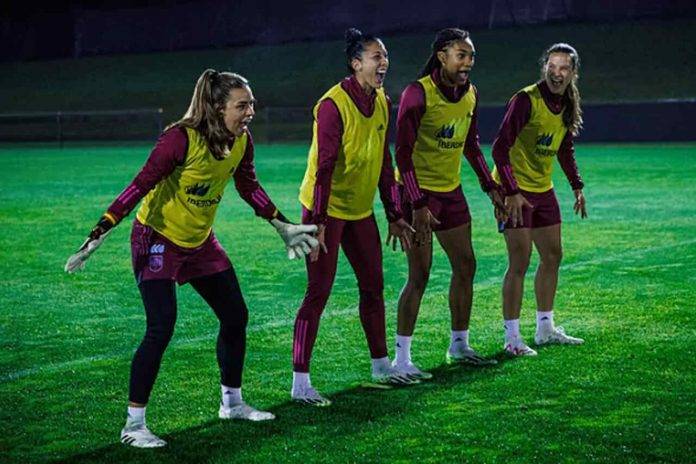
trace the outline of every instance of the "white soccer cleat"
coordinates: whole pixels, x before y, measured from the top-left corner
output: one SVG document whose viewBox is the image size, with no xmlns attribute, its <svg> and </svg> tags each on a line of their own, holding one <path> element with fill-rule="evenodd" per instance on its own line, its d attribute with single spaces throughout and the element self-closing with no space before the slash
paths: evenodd
<svg viewBox="0 0 696 464">
<path fill-rule="evenodd" d="M 121 442 L 127 445 L 139 448 L 153 448 L 164 447 L 167 443 L 162 439 L 153 434 L 147 427 L 145 424 L 139 424 L 131 426 L 127 425 L 121 430 Z"/>
<path fill-rule="evenodd" d="M 330 400 L 324 397 L 320 394 L 312 387 L 305 387 L 307 388 L 297 390 L 293 389 L 291 393 L 292 400 L 301 403 L 319 407 L 326 407 L 331 405 L 332 403 Z"/>
<path fill-rule="evenodd" d="M 412 378 L 407 374 L 401 372 L 395 368 L 388 364 L 387 365 L 376 370 L 372 370 L 372 381 L 378 384 L 401 385 L 411 385 L 420 383 L 419 379 Z"/>
<path fill-rule="evenodd" d="M 448 364 L 463 363 L 481 366 L 497 364 L 497 361 L 493 359 L 488 359 L 481 356 L 471 347 L 462 345 L 458 345 L 453 349 L 451 346 L 446 353 L 446 361 Z"/>
<path fill-rule="evenodd" d="M 416 365 L 411 362 L 403 363 L 397 363 L 395 359 L 392 363 L 392 367 L 399 373 L 407 376 L 412 379 L 419 380 L 427 380 L 432 379 L 433 375 L 431 373 L 420 370 Z"/>
<path fill-rule="evenodd" d="M 219 410 L 219 419 L 234 419 L 254 421 L 266 421 L 275 419 L 275 415 L 269 412 L 264 411 L 260 411 L 244 403 L 242 403 L 226 407 L 221 404 Z"/>
<path fill-rule="evenodd" d="M 511 340 L 506 340 L 504 347 L 506 354 L 513 356 L 536 356 L 537 352 L 525 344 L 521 338 L 515 338 Z"/>
<path fill-rule="evenodd" d="M 541 331 L 537 330 L 534 339 L 536 345 L 555 344 L 580 345 L 584 343 L 584 339 L 573 337 L 566 335 L 564 328 L 560 326 L 555 328 L 542 329 Z"/>
</svg>

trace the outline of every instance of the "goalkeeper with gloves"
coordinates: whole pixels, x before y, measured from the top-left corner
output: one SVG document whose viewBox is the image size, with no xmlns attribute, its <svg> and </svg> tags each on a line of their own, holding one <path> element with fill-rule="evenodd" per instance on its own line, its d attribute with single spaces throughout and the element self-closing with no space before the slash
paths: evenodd
<svg viewBox="0 0 696 464">
<path fill-rule="evenodd" d="M 160 366 L 160 361 L 174 330 L 177 308 L 174 280 L 180 284 L 190 283 L 212 308 L 221 323 L 217 343 L 217 357 L 221 373 L 221 403 L 218 414 L 221 419 L 271 420 L 274 414 L 257 410 L 245 404 L 240 393 L 245 352 L 248 311 L 231 262 L 212 231 L 212 224 L 228 180 L 233 177 L 239 193 L 258 215 L 268 220 L 283 238 L 290 258 L 303 258 L 319 246 L 314 236 L 316 225 L 292 225 L 278 211 L 257 180 L 253 163 L 254 149 L 248 126 L 254 115 L 255 101 L 247 80 L 236 74 L 208 69 L 198 79 L 189 109 L 183 117 L 164 131 L 142 170 L 106 211 L 77 253 L 69 258 L 64 270 L 71 273 L 83 268 L 86 260 L 101 244 L 112 228 L 125 218 L 140 200 L 144 198 L 134 221 L 131 237 L 133 267 L 146 312 L 147 323 L 145 335 L 132 360 L 127 421 L 121 433 L 121 442 L 136 447 L 160 447 L 167 444 L 146 427 L 145 409 Z"/>
</svg>

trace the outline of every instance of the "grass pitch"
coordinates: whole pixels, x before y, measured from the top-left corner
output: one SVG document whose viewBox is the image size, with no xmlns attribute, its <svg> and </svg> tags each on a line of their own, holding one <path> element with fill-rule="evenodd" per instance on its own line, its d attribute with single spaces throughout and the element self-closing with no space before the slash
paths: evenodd
<svg viewBox="0 0 696 464">
<path fill-rule="evenodd" d="M 360 387 L 369 377 L 369 356 L 357 315 L 357 287 L 348 263 L 342 256 L 333 293 L 322 319 L 313 362 L 313 384 L 335 401 L 324 410 L 289 403 L 292 326 L 306 283 L 303 263 L 289 262 L 273 229 L 255 216 L 230 186 L 214 227 L 236 268 L 251 313 L 243 395 L 250 404 L 272 410 L 279 418 L 268 424 L 217 421 L 219 390 L 214 350 L 217 322 L 212 312 L 188 285 L 179 289 L 179 319 L 148 408 L 149 426 L 171 444 L 165 450 L 134 450 L 117 443 L 124 419 L 130 359 L 144 331 L 144 313 L 129 265 L 129 219 L 115 230 L 80 275 L 67 276 L 61 268 L 105 208 L 137 172 L 150 146 L 71 146 L 61 151 L 49 146 L 0 146 L 0 257 L 0 347 L 0 461 L 5 462 L 444 462 L 687 462 L 696 454 L 696 380 L 695 376 L 696 224 L 695 145 L 578 145 L 578 162 L 587 185 L 589 220 L 573 217 L 571 191 L 557 168 L 557 188 L 564 218 L 564 258 L 556 304 L 557 322 L 587 341 L 582 347 L 543 347 L 536 359 L 507 360 L 501 356 L 500 286 L 507 259 L 488 202 L 465 164 L 462 181 L 474 217 L 474 244 L 478 261 L 471 335 L 473 345 L 486 355 L 499 357 L 499 365 L 485 369 L 444 365 L 449 336 L 447 297 L 449 270 L 444 253 L 436 246 L 430 285 L 424 299 L 413 345 L 415 362 L 436 374 L 433 380 L 410 388 L 381 390 Z M 266 190 L 288 216 L 298 219 L 297 189 L 305 167 L 306 146 L 257 146 L 257 172 Z M 407 274 L 404 256 L 384 249 L 388 344 L 393 355 L 396 298 Z M 532 341 L 535 311 L 530 271 L 522 318 L 523 335 Z M 384 232 L 382 207 L 375 208 Z"/>
</svg>

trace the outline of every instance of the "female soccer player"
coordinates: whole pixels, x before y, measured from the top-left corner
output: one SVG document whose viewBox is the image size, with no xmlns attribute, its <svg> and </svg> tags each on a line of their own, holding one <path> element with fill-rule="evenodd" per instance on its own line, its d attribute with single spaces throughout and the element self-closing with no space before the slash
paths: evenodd
<svg viewBox="0 0 696 464">
<path fill-rule="evenodd" d="M 401 185 L 404 216 L 415 228 L 415 246 L 407 252 L 409 275 L 398 302 L 398 316 L 394 368 L 415 378 L 430 378 L 431 374 L 420 370 L 411 360 L 410 347 L 421 300 L 428 282 L 432 261 L 432 231 L 449 257 L 452 271 L 449 295 L 451 318 L 451 343 L 446 355 L 447 362 L 467 362 L 475 364 L 489 364 L 495 361 L 483 359 L 469 345 L 469 324 L 472 303 L 473 281 L 476 266 L 471 240 L 471 216 L 462 190 L 460 177 L 462 152 L 479 178 L 480 185 L 501 212 L 504 206 L 479 145 L 477 122 L 477 90 L 468 77 L 476 59 L 474 45 L 467 31 L 449 27 L 438 32 L 432 45 L 432 53 L 420 75 L 420 79 L 412 83 L 403 91 L 398 112 L 396 158 L 398 169 L 397 178 Z"/>
<path fill-rule="evenodd" d="M 128 215 L 141 198 L 145 198 L 135 218 L 131 236 L 133 267 L 147 316 L 146 333 L 132 361 L 127 422 L 121 433 L 121 442 L 132 446 L 148 448 L 165 446 L 165 441 L 154 435 L 146 426 L 145 411 L 163 354 L 173 333 L 177 309 L 174 280 L 182 285 L 188 281 L 213 309 L 220 322 L 217 344 L 217 358 L 221 373 L 222 399 L 218 414 L 221 419 L 271 420 L 274 414 L 256 410 L 243 402 L 241 392 L 242 371 L 245 352 L 248 311 L 231 263 L 212 231 L 212 224 L 228 180 L 234 178 L 236 188 L 244 200 L 254 208 L 256 214 L 270 221 L 285 241 L 290 255 L 305 256 L 319 243 L 307 233 L 316 231 L 316 227 L 291 225 L 278 211 L 257 180 L 253 161 L 254 149 L 248 126 L 253 118 L 255 101 L 247 80 L 238 74 L 207 69 L 198 79 L 189 109 L 182 119 L 168 127 L 161 136 L 142 170 L 105 212 L 79 251 L 68 260 L 66 271 L 73 272 L 84 267 L 84 262 L 103 241 L 112 228 Z"/>
<path fill-rule="evenodd" d="M 537 345 L 552 343 L 581 344 L 584 340 L 566 335 L 562 327 L 554 327 L 553 306 L 561 257 L 561 214 L 551 178 L 553 158 L 557 158 L 573 190 L 575 198 L 574 211 L 583 218 L 587 217 L 583 186 L 574 157 L 573 136 L 577 135 L 583 123 L 577 83 L 581 58 L 573 47 L 564 43 L 557 43 L 548 48 L 540 58 L 542 80 L 519 91 L 510 101 L 493 147 L 493 157 L 495 162 L 494 179 L 503 186 L 509 219 L 505 226 L 505 239 L 508 251 L 509 265 L 503 283 L 503 310 L 505 333 L 504 349 L 512 356 L 535 356 L 537 352 L 525 344 L 520 334 L 519 325 L 524 279 L 528 267 L 533 242 L 541 257 L 535 278 L 535 290 L 537 306 L 537 327 L 534 339 Z"/>
<path fill-rule="evenodd" d="M 314 109 L 313 140 L 310 149 L 307 168 L 299 196 L 303 209 L 303 223 L 317 224 L 320 247 L 307 259 L 308 283 L 306 294 L 297 315 L 294 329 L 292 398 L 298 401 L 319 406 L 329 405 L 330 401 L 319 394 L 311 385 L 309 371 L 311 355 L 318 330 L 319 320 L 330 293 L 335 275 L 340 244 L 356 275 L 360 297 L 359 312 L 372 360 L 372 379 L 384 383 L 412 383 L 409 378 L 395 372 L 387 356 L 383 286 L 382 258 L 379 233 L 373 212 L 373 201 L 378 185 L 389 223 L 388 241 L 395 247 L 397 236 L 405 248 L 410 247 L 405 231 L 410 228 L 401 216 L 387 136 L 390 110 L 390 102 L 382 87 L 389 63 L 386 48 L 379 38 L 350 29 L 346 33 L 346 52 L 348 69 L 351 75 L 327 91 L 319 100 Z"/>
</svg>

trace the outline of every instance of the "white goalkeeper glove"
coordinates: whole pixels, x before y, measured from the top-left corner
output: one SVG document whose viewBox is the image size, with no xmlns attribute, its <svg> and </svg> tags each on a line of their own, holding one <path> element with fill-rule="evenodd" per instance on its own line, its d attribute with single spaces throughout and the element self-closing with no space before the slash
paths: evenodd
<svg viewBox="0 0 696 464">
<path fill-rule="evenodd" d="M 86 260 L 90 257 L 103 242 L 110 232 L 114 225 L 109 219 L 103 216 L 91 232 L 89 236 L 80 247 L 77 252 L 69 257 L 64 268 L 65 272 L 69 273 L 73 273 L 84 269 Z"/>
<path fill-rule="evenodd" d="M 310 234 L 317 232 L 317 225 L 298 225 L 284 222 L 275 218 L 270 221 L 275 228 L 285 243 L 289 259 L 301 259 L 306 255 L 310 254 L 312 250 L 319 246 L 318 240 Z"/>
</svg>

